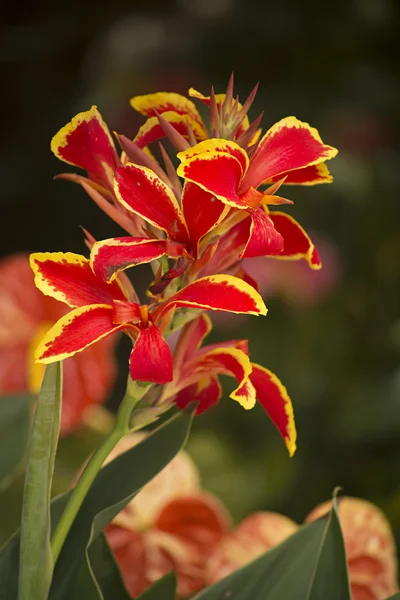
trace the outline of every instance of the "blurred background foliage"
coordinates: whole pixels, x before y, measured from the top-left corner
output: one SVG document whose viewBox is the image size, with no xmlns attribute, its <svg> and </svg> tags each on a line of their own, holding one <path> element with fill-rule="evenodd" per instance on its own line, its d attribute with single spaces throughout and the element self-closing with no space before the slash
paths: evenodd
<svg viewBox="0 0 400 600">
<path fill-rule="evenodd" d="M 76 113 L 96 103 L 111 129 L 133 136 L 143 119 L 129 107 L 128 99 L 133 95 L 163 90 L 185 93 L 190 85 L 206 93 L 212 84 L 222 92 L 232 69 L 242 99 L 258 80 L 262 83 L 251 116 L 264 110 L 264 128 L 292 114 L 318 128 L 325 142 L 339 148 L 341 154 L 329 165 L 335 178 L 334 185 L 289 190 L 288 196 L 296 202 L 292 213 L 319 241 L 326 269 L 311 275 L 303 265 L 261 261 L 252 267 L 262 279 L 269 312 L 267 319 L 218 318 L 212 338 L 249 337 L 252 359 L 274 370 L 286 384 L 294 402 L 299 437 L 296 457 L 289 459 L 280 438 L 260 408 L 247 413 L 226 398 L 217 408 L 198 418 L 188 446 L 201 470 L 205 486 L 222 497 L 236 520 L 257 509 L 278 510 L 299 521 L 318 503 L 328 498 L 336 485 L 342 485 L 346 495 L 360 496 L 375 502 L 388 514 L 399 540 L 400 532 L 400 260 L 400 157 L 399 134 L 400 76 L 397 51 L 400 22 L 400 4 L 395 0 L 339 0 L 335 3 L 251 0 L 153 0 L 149 2 L 39 2 L 25 0 L 4 5 L 0 37 L 2 81 L 1 205 L 1 256 L 20 251 L 62 250 L 84 253 L 82 224 L 98 239 L 119 235 L 118 228 L 101 213 L 78 186 L 52 179 L 54 174 L 68 170 L 49 153 L 50 137 Z M 59 459 L 57 492 L 70 481 L 76 466 L 98 440 L 82 431 L 62 442 Z M 12 507 L 16 517 L 1 518 L 1 536 L 3 540 L 18 522 L 20 487 L 19 481 L 0 496 L 0 515 Z M 128 342 L 119 348 L 120 377 L 109 404 L 114 408 L 125 386 Z M 134 274 L 134 282 L 144 281 L 148 272 L 140 268 Z"/>
</svg>

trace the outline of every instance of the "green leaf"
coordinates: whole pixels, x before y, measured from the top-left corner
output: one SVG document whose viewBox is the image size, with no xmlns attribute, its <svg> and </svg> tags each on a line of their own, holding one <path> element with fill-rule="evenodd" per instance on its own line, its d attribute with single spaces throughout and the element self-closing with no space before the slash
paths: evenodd
<svg viewBox="0 0 400 600">
<path fill-rule="evenodd" d="M 398 593 L 394 595 L 389 598 L 386 599 L 388 600 L 400 600 L 400 593 Z"/>
<path fill-rule="evenodd" d="M 343 600 L 351 600 L 343 540 L 335 504 L 330 513 L 319 520 L 302 527 L 291 537 L 256 560 L 195 596 L 195 600 L 264 600 Z"/>
<path fill-rule="evenodd" d="M 50 544 L 50 499 L 52 479 L 60 425 L 62 401 L 62 364 L 58 362 L 47 366 L 38 400 L 30 436 L 28 462 L 25 477 L 21 524 L 20 563 L 18 593 L 18 600 L 46 600 L 49 591 L 53 568 L 53 563 Z"/>
<path fill-rule="evenodd" d="M 9 486 L 14 476 L 23 466 L 28 443 L 31 419 L 32 405 L 33 398 L 29 395 L 17 395 L 11 396 L 0 397 L 0 492 Z"/>
<path fill-rule="evenodd" d="M 175 600 L 176 596 L 176 589 L 177 585 L 176 576 L 174 572 L 170 572 L 155 583 L 140 596 L 137 600 Z"/>
<path fill-rule="evenodd" d="M 142 442 L 118 457 L 101 470 L 89 491 L 66 541 L 55 568 L 49 598 L 51 600 L 66 600 L 72 598 L 90 598 L 103 599 L 98 589 L 101 584 L 94 582 L 101 574 L 92 551 L 93 545 L 98 539 L 104 528 L 147 482 L 160 472 L 174 457 L 185 443 L 191 426 L 192 415 L 184 412 L 179 412 L 156 430 Z M 18 551 L 19 537 L 17 533 L 0 552 L 0 599 L 16 598 L 17 583 L 15 575 L 18 568 Z M 51 504 L 51 520 L 53 530 L 57 523 L 68 500 L 70 492 L 56 497 Z M 85 576 L 86 586 L 90 576 L 99 596 L 83 596 L 78 587 Z M 102 592 L 105 600 L 115 600 L 113 595 Z M 101 551 L 95 548 L 94 553 Z"/>
</svg>

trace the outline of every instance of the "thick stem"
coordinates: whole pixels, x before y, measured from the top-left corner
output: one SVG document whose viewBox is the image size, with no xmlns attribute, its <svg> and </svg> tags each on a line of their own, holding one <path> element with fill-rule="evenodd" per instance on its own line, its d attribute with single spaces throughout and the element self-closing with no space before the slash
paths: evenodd
<svg viewBox="0 0 400 600">
<path fill-rule="evenodd" d="M 51 540 L 51 545 L 54 564 L 56 563 L 66 538 L 91 485 L 107 457 L 117 444 L 130 430 L 130 422 L 133 409 L 150 387 L 150 384 L 146 384 L 139 382 L 134 382 L 134 385 L 130 387 L 129 395 L 126 394 L 121 404 L 116 417 L 116 421 L 113 429 L 94 453 L 89 460 L 81 476 L 71 494 L 70 498 L 62 515 L 56 527 Z"/>
</svg>

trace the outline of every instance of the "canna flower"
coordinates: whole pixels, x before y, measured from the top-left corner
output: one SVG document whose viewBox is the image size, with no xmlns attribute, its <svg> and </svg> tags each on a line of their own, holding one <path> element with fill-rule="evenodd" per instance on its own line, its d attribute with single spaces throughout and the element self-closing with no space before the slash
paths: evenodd
<svg viewBox="0 0 400 600">
<path fill-rule="evenodd" d="M 199 414 L 218 403 L 222 395 L 222 390 L 218 380 L 218 375 L 227 375 L 237 379 L 238 386 L 229 396 L 246 409 L 252 409 L 258 401 L 277 428 L 285 442 L 290 455 L 294 454 L 296 447 L 296 432 L 292 404 L 286 389 L 272 372 L 257 364 L 251 362 L 248 355 L 247 340 L 232 340 L 202 347 L 202 343 L 211 330 L 211 321 L 206 315 L 202 315 L 183 327 L 174 352 L 174 381 L 165 386 L 159 403 L 174 400 L 178 407 L 184 408 L 192 401 L 198 402 L 196 414 Z"/>
<path fill-rule="evenodd" d="M 130 372 L 132 379 L 163 384 L 173 379 L 171 351 L 161 332 L 168 326 L 174 310 L 180 307 L 251 314 L 266 314 L 266 308 L 259 294 L 247 283 L 229 275 L 215 275 L 198 279 L 177 292 L 164 301 L 148 305 L 139 303 L 133 290 L 124 279 L 124 285 L 117 278 L 107 283 L 92 271 L 89 259 L 73 253 L 37 253 L 31 255 L 31 267 L 35 274 L 35 284 L 44 293 L 67 305 L 72 309 L 49 330 L 37 347 L 35 357 L 38 362 L 47 363 L 65 359 L 112 334 L 122 330 L 135 342 L 130 357 Z M 150 262 L 163 251 L 158 248 L 159 241 L 141 240 L 148 255 L 141 254 L 141 262 Z"/>
<path fill-rule="evenodd" d="M 46 331 L 68 312 L 68 307 L 50 297 L 45 296 L 35 287 L 32 272 L 29 265 L 29 255 L 20 254 L 7 257 L 0 262 L 0 394 L 20 393 L 31 392 L 35 394 L 39 392 L 45 367 L 34 362 L 34 348 Z M 110 392 L 116 376 L 116 367 L 114 353 L 116 339 L 107 338 L 64 362 L 63 377 L 63 401 L 61 419 L 61 434 L 65 435 L 76 429 L 82 422 L 89 407 L 104 403 Z"/>
<path fill-rule="evenodd" d="M 230 517 L 222 503 L 216 498 L 202 489 L 198 469 L 186 451 L 181 451 L 161 472 L 138 493 L 135 497 L 114 519 L 111 525 L 106 528 L 106 536 L 121 570 L 123 579 L 128 591 L 133 597 L 137 597 L 155 581 L 173 569 L 177 573 L 179 598 L 188 597 L 204 586 L 205 564 L 209 554 L 230 528 Z M 125 437 L 111 453 L 106 463 L 142 440 L 146 434 L 134 433 Z"/>
<path fill-rule="evenodd" d="M 345 544 L 351 590 L 353 600 L 384 600 L 398 591 L 397 578 L 397 561 L 395 543 L 391 529 L 383 513 L 372 503 L 356 498 L 344 497 L 339 500 L 339 516 Z M 207 563 L 205 579 L 208 585 L 221 579 L 283 541 L 298 530 L 298 524 L 281 514 L 269 512 L 260 512 L 252 515 L 246 519 L 231 533 L 226 536 L 214 550 Z M 317 519 L 330 510 L 332 502 L 328 501 L 316 507 L 304 521 L 308 522 Z"/>
</svg>

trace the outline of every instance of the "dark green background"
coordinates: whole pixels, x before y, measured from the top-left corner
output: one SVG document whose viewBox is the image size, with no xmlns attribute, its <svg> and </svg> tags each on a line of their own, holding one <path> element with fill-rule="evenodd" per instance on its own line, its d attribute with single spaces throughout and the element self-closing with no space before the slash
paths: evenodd
<svg viewBox="0 0 400 600">
<path fill-rule="evenodd" d="M 296 202 L 291 212 L 309 229 L 332 244 L 340 264 L 340 276 L 333 291 L 321 302 L 306 306 L 272 297 L 267 303 L 270 310 L 267 318 L 232 319 L 213 334 L 216 340 L 234 336 L 249 337 L 253 359 L 277 372 L 289 389 L 295 406 L 300 448 L 290 461 L 276 432 L 258 408 L 248 414 L 229 400 L 197 420 L 189 445 L 201 467 L 205 484 L 225 500 L 237 519 L 256 509 L 279 510 L 300 521 L 319 502 L 328 498 L 336 485 L 343 486 L 345 494 L 365 497 L 381 505 L 400 535 L 400 319 L 399 315 L 400 271 L 400 160 L 399 133 L 400 75 L 397 56 L 400 6 L 396 0 L 339 0 L 335 3 L 251 0 L 214 0 L 77 2 L 65 2 L 21 2 L 3 7 L 0 39 L 2 140 L 0 163 L 1 256 L 18 251 L 58 250 L 84 252 L 80 225 L 86 226 L 97 239 L 121 233 L 75 185 L 52 181 L 52 176 L 66 168 L 49 153 L 50 137 L 76 113 L 97 104 L 111 128 L 132 136 L 142 120 L 129 107 L 128 100 L 132 95 L 165 89 L 184 93 L 191 85 L 206 93 L 212 83 L 221 92 L 233 69 L 242 98 L 258 80 L 262 83 L 252 117 L 265 109 L 264 127 L 291 113 L 317 127 L 326 142 L 340 148 L 340 156 L 331 165 L 335 180 L 334 185 L 290 190 L 287 194 Z M 120 397 L 125 376 L 128 344 L 120 348 L 122 373 L 113 399 Z M 64 446 L 72 452 L 73 443 L 67 439 Z"/>
</svg>

